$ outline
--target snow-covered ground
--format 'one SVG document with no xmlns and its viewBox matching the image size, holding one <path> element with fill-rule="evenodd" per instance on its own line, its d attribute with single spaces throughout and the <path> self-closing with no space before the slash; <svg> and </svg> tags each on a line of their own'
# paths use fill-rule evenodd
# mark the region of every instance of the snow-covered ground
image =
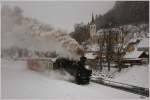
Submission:
<svg viewBox="0 0 150 100">
<path fill-rule="evenodd" d="M 107 67 L 104 67 L 102 72 L 98 71 L 94 71 L 94 72 L 93 76 L 96 77 L 101 77 L 107 80 L 111 80 L 113 81 L 127 84 L 132 85 L 143 87 L 148 88 L 149 86 L 149 66 L 147 65 L 137 65 L 127 68 L 122 69 L 121 73 L 120 71 L 119 73 L 117 68 L 111 68 L 110 72 L 108 72 Z"/>
<path fill-rule="evenodd" d="M 2 98 L 13 98 L 17 99 L 21 98 L 25 99 L 28 98 L 35 99 L 33 98 L 44 99 L 67 99 L 71 100 L 76 99 L 89 99 L 93 100 L 96 99 L 98 100 L 103 98 L 107 99 L 112 98 L 128 98 L 133 99 L 140 98 L 141 96 L 127 92 L 119 90 L 101 85 L 94 83 L 91 82 L 89 85 L 78 85 L 74 83 L 69 82 L 64 80 L 54 79 L 55 78 L 45 77 L 45 76 L 40 74 L 37 72 L 32 71 L 26 68 L 26 62 L 24 61 L 2 60 Z"/>
<path fill-rule="evenodd" d="M 143 87 L 148 88 L 149 86 L 149 69 L 148 65 L 139 66 L 141 65 L 137 66 L 134 66 L 127 69 L 121 74 L 113 80 L 115 81 L 129 84 Z"/>
</svg>

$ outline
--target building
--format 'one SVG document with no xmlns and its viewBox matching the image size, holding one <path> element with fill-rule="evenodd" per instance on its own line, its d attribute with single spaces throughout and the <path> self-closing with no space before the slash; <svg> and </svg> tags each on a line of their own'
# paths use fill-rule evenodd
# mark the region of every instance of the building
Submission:
<svg viewBox="0 0 150 100">
<path fill-rule="evenodd" d="M 145 56 L 146 55 L 144 59 L 143 60 L 148 63 L 149 63 L 149 38 L 143 38 L 137 46 L 137 50 L 140 51 L 141 51 L 145 52 Z"/>
<path fill-rule="evenodd" d="M 149 51 L 149 38 L 143 38 L 137 46 L 137 50 L 140 51 L 150 52 Z"/>
<path fill-rule="evenodd" d="M 96 37 L 97 39 L 96 32 L 96 26 L 93 14 L 92 12 L 92 18 L 91 22 L 89 26 L 90 35 L 90 39 L 92 43 L 96 43 L 96 39 L 97 41 Z"/>
<path fill-rule="evenodd" d="M 33 57 L 35 58 L 30 58 L 26 59 L 27 61 L 27 67 L 32 70 L 41 72 L 46 70 L 50 70 L 49 71 L 53 69 L 53 63 L 55 62 L 56 58 L 45 58 Z"/>
<path fill-rule="evenodd" d="M 124 47 L 125 49 L 124 44 L 123 34 L 124 35 L 122 32 L 121 28 L 119 27 L 116 28 L 113 28 L 101 29 L 97 31 L 98 41 L 98 42 L 100 49 L 100 53 L 99 51 L 100 55 L 101 60 L 103 58 L 101 58 L 103 54 L 103 57 L 106 57 L 103 59 L 111 59 L 112 63 L 114 60 L 115 62 L 119 54 L 120 55 L 124 53 Z"/>
<path fill-rule="evenodd" d="M 123 58 L 123 62 L 122 60 L 123 63 L 128 63 L 132 65 L 139 65 L 140 63 L 140 65 L 144 63 L 148 63 L 148 57 L 150 57 L 146 54 L 147 53 L 143 51 L 139 51 L 135 50 L 136 51 L 126 53 Z"/>
<path fill-rule="evenodd" d="M 97 60 L 97 55 L 92 52 L 87 52 L 86 51 L 85 56 L 87 59 L 87 65 L 90 65 L 92 69 L 93 69 L 97 68 L 98 58 Z"/>
</svg>

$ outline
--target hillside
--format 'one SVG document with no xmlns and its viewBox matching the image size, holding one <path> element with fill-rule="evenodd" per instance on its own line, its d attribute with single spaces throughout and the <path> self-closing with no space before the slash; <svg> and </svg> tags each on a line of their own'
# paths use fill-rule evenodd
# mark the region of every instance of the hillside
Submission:
<svg viewBox="0 0 150 100">
<path fill-rule="evenodd" d="M 148 25 L 149 19 L 149 2 L 147 1 L 117 1 L 112 9 L 111 9 L 103 15 L 97 14 L 95 18 L 96 30 L 99 31 L 101 29 L 111 28 L 118 27 L 118 26 L 125 27 L 127 33 L 132 33 L 129 36 L 129 38 L 134 35 L 135 31 L 137 33 L 141 33 L 138 35 L 145 35 L 145 32 L 148 33 L 149 33 L 149 23 Z M 91 23 L 90 20 L 88 24 L 79 23 L 74 26 L 77 26 L 73 29 L 76 31 L 71 32 L 71 36 L 77 41 L 78 41 L 78 43 L 82 44 L 82 42 L 86 42 L 90 38 L 89 33 L 89 24 Z M 142 33 L 143 31 L 144 33 Z"/>
<path fill-rule="evenodd" d="M 114 6 L 113 8 L 103 15 L 99 15 L 96 19 L 95 21 L 97 26 L 97 30 L 101 29 L 99 28 L 113 27 L 122 25 L 133 24 L 148 23 L 149 21 L 149 2 L 147 1 L 135 1 L 137 2 L 133 1 L 117 1 Z M 110 23 L 111 23 L 111 26 L 107 25 Z"/>
</svg>

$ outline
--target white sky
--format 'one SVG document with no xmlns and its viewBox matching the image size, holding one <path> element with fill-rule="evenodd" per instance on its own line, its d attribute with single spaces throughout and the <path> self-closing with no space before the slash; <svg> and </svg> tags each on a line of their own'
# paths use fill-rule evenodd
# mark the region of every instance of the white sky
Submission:
<svg viewBox="0 0 150 100">
<path fill-rule="evenodd" d="M 69 1 L 71 2 L 67 1 L 30 1 L 17 1 L 9 2 L 8 1 L 3 4 L 7 4 L 13 6 L 17 6 L 21 8 L 24 12 L 24 15 L 27 16 L 35 18 L 45 23 L 50 24 L 55 27 L 59 27 L 59 28 L 67 30 L 68 32 L 72 31 L 75 23 L 79 23 L 81 22 L 86 23 L 91 20 L 91 17 L 92 11 L 94 15 L 99 14 L 103 14 L 107 12 L 108 10 L 112 8 L 115 2 L 116 1 Z"/>
</svg>

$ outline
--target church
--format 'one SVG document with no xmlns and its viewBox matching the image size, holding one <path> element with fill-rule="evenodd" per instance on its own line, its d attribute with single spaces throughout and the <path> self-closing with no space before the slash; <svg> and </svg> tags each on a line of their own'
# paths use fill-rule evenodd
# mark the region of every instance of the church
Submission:
<svg viewBox="0 0 150 100">
<path fill-rule="evenodd" d="M 103 39 L 106 43 L 107 42 L 104 37 L 107 36 L 108 38 L 108 35 L 112 44 L 117 44 L 122 42 L 122 36 L 123 38 L 122 34 L 123 36 L 122 32 L 122 28 L 120 27 L 118 27 L 107 28 L 103 29 L 105 28 L 97 30 L 97 29 L 96 25 L 95 20 L 92 12 L 92 19 L 90 23 L 91 24 L 88 24 L 89 33 L 90 35 L 90 39 L 89 39 L 91 44 L 93 45 L 94 44 L 99 44 L 99 41 L 100 43 Z"/>
<path fill-rule="evenodd" d="M 90 37 L 90 41 L 92 44 L 96 44 L 98 40 L 98 37 L 96 33 L 98 33 L 96 31 L 96 27 L 95 20 L 92 12 L 92 19 L 89 25 L 88 24 L 89 28 Z"/>
<path fill-rule="evenodd" d="M 85 47 L 85 51 L 88 52 L 92 52 L 96 54 L 99 50 L 99 41 L 100 43 L 99 39 L 99 35 L 97 33 L 97 29 L 95 21 L 96 16 L 95 19 L 93 13 L 92 14 L 91 20 L 87 25 L 87 33 L 89 36 L 88 41 L 87 39 L 87 43 Z"/>
</svg>

